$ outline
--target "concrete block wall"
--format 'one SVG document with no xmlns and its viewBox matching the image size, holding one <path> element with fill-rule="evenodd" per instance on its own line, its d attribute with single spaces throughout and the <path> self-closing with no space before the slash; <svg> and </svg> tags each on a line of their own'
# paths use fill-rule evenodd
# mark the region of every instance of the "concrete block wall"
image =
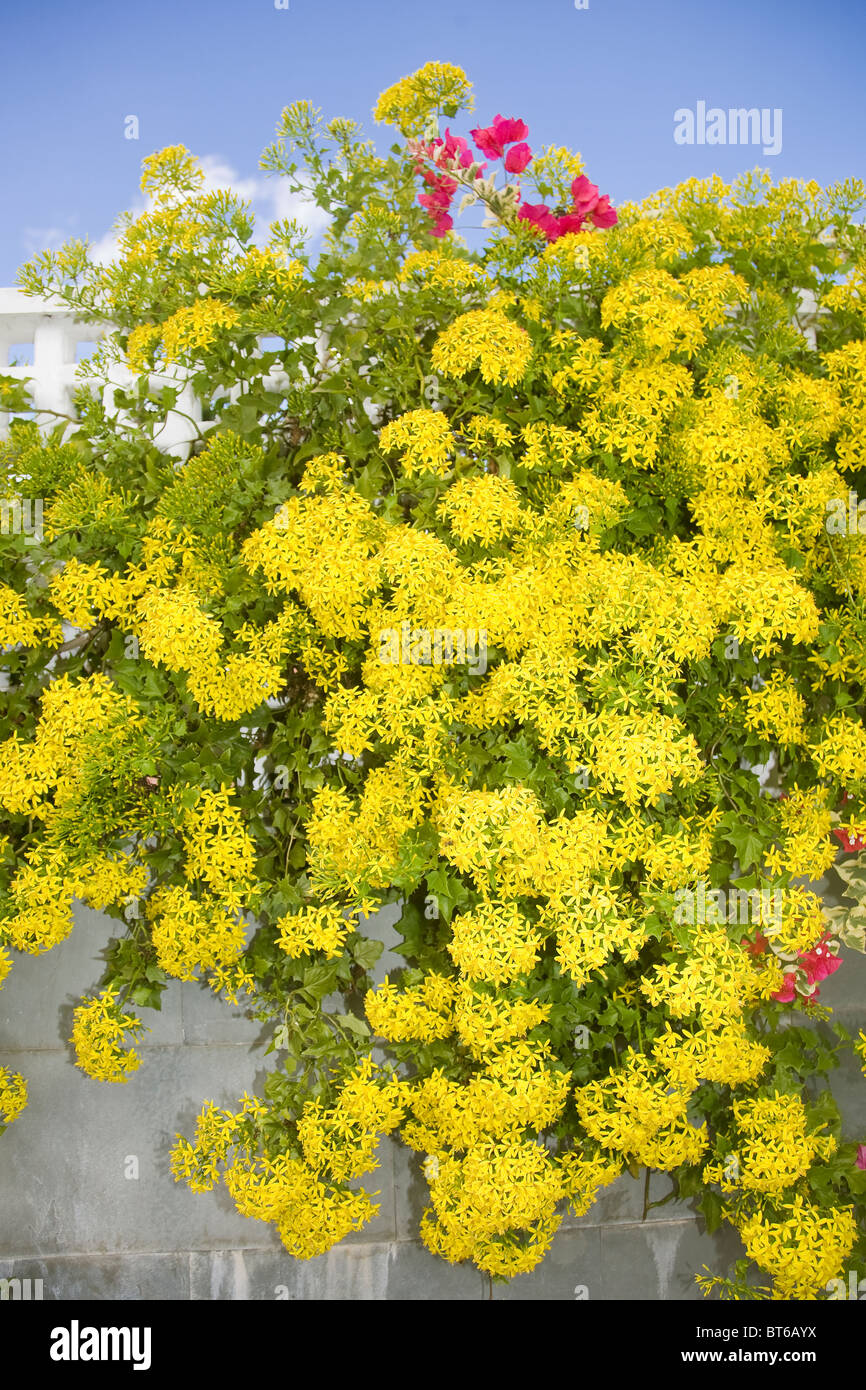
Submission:
<svg viewBox="0 0 866 1390">
<path fill-rule="evenodd" d="M 261 1084 L 275 1057 L 263 1055 L 260 1026 L 198 985 L 171 982 L 160 1014 L 142 1011 L 151 1029 L 140 1045 L 144 1063 L 124 1085 L 94 1083 L 76 1068 L 69 1040 L 73 1005 L 102 975 L 101 951 L 118 924 L 79 906 L 73 935 L 43 958 L 18 957 L 0 995 L 0 1063 L 24 1074 L 30 1087 L 30 1105 L 0 1139 L 0 1278 L 41 1279 L 45 1299 L 364 1300 L 701 1300 L 693 1275 L 705 1265 L 720 1273 L 742 1252 L 736 1234 L 726 1227 L 709 1237 L 690 1205 L 671 1202 L 642 1216 L 643 1183 L 625 1175 L 603 1193 L 586 1216 L 564 1222 L 543 1265 L 506 1286 L 495 1285 L 471 1266 L 448 1266 L 428 1253 L 418 1239 L 418 1222 L 427 1198 L 419 1157 L 387 1139 L 380 1148 L 381 1168 L 364 1182 L 382 1195 L 375 1222 L 324 1256 L 298 1263 L 284 1252 L 271 1226 L 239 1216 L 224 1190 L 198 1196 L 171 1178 L 167 1157 L 176 1132 L 191 1134 L 197 1113 L 206 1100 L 229 1106 Z M 847 951 L 845 966 L 822 987 L 822 994 L 853 1033 L 866 1025 L 866 958 Z M 846 1137 L 866 1139 L 866 1081 L 853 1061 L 831 1081 L 845 1117 Z M 394 944 L 393 909 L 367 927 Z M 654 1174 L 649 1197 L 657 1202 L 671 1189 L 668 1177 Z M 379 976 L 398 962 L 388 951 L 376 967 Z"/>
</svg>

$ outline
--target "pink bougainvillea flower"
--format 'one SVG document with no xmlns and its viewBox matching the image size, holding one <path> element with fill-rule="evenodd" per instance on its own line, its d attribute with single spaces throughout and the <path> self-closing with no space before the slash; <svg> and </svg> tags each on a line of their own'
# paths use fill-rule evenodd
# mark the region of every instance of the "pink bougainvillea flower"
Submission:
<svg viewBox="0 0 866 1390">
<path fill-rule="evenodd" d="M 572 191 L 575 213 L 585 220 L 589 218 L 597 228 L 614 226 L 618 222 L 617 212 L 611 207 L 609 195 L 599 195 L 598 186 L 594 184 L 584 175 L 579 175 L 572 183 Z"/>
<path fill-rule="evenodd" d="M 800 953 L 799 964 L 805 971 L 810 984 L 818 982 L 827 978 L 840 968 L 843 963 L 841 957 L 834 955 L 826 944 L 830 933 L 825 932 L 818 943 L 808 952 Z"/>
<path fill-rule="evenodd" d="M 858 1144 L 856 1155 L 856 1166 L 862 1170 L 866 1170 L 866 1144 Z"/>
<path fill-rule="evenodd" d="M 573 181 L 571 187 L 574 203 L 574 211 L 585 219 L 595 207 L 599 200 L 599 191 L 598 186 L 594 184 L 584 175 L 579 175 Z"/>
<path fill-rule="evenodd" d="M 781 989 L 771 996 L 776 1001 L 782 1003 L 789 1003 L 793 1001 L 795 997 L 794 978 L 794 973 L 790 972 L 785 975 L 785 982 Z"/>
<path fill-rule="evenodd" d="M 451 198 L 447 193 L 441 190 L 437 190 L 430 194 L 422 194 L 418 195 L 418 202 L 429 212 L 434 215 L 440 212 L 447 212 L 451 203 Z"/>
<path fill-rule="evenodd" d="M 505 156 L 504 167 L 509 172 L 517 174 L 522 173 L 527 167 L 533 158 L 530 146 L 523 141 L 509 149 Z"/>
<path fill-rule="evenodd" d="M 518 213 L 518 219 L 528 221 L 546 236 L 548 240 L 556 240 L 561 233 L 559 227 L 559 221 L 545 204 L 532 205 L 523 202 Z"/>
<path fill-rule="evenodd" d="M 570 233 L 578 233 L 582 228 L 584 219 L 576 213 L 568 213 L 557 218 L 559 235 L 564 235 Z"/>
<path fill-rule="evenodd" d="M 611 205 L 608 195 L 603 195 L 590 213 L 591 220 L 597 228 L 606 228 L 617 224 L 618 218 L 617 212 Z"/>
<path fill-rule="evenodd" d="M 819 995 L 818 982 L 825 980 L 839 969 L 843 962 L 841 957 L 834 954 L 828 944 L 830 933 L 826 931 L 810 951 L 799 953 L 797 965 L 805 974 L 808 984 L 814 987 L 808 998 L 817 999 Z M 785 973 L 785 982 L 782 988 L 771 997 L 777 1001 L 785 1003 L 792 1002 L 795 997 L 795 971 Z"/>
<path fill-rule="evenodd" d="M 418 194 L 418 202 L 431 212 L 443 211 L 447 212 L 458 186 L 457 181 L 452 178 L 442 176 L 436 177 L 428 181 L 433 192 Z"/>
<path fill-rule="evenodd" d="M 504 118 L 497 113 L 490 127 L 471 129 L 470 133 L 477 146 L 486 157 L 499 160 L 504 154 L 506 145 L 525 140 L 529 129 L 522 120 L 514 118 Z"/>
<path fill-rule="evenodd" d="M 473 161 L 473 155 L 465 138 L 458 136 L 452 136 L 449 128 L 446 128 L 444 140 L 438 139 L 432 143 L 442 147 L 437 154 L 436 162 L 441 164 L 444 159 L 458 162 L 461 167 L 468 167 Z"/>
<path fill-rule="evenodd" d="M 434 237 L 442 237 L 453 228 L 453 219 L 448 212 L 442 212 L 437 217 L 432 228 L 430 229 L 431 233 Z"/>
</svg>

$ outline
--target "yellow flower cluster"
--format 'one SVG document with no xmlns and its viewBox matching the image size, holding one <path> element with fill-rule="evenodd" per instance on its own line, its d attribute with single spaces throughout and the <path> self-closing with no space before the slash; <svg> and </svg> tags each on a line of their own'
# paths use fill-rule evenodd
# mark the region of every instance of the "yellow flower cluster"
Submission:
<svg viewBox="0 0 866 1390">
<path fill-rule="evenodd" d="M 61 789 L 74 778 L 84 739 L 91 731 L 107 728 L 112 720 L 127 721 L 136 718 L 134 702 L 119 692 L 101 673 L 77 681 L 71 676 L 59 676 L 48 685 L 43 694 L 41 715 L 34 737 L 26 743 L 15 733 L 0 746 L 0 804 L 12 813 L 51 817 L 52 806 L 46 799 L 49 792 Z"/>
<path fill-rule="evenodd" d="M 337 1182 L 360 1176 L 380 1166 L 374 1154 L 381 1136 L 389 1133 L 401 1123 L 405 1109 L 402 1083 L 394 1078 L 379 1085 L 374 1062 L 368 1056 L 341 1083 L 339 1098 L 334 1106 L 325 1108 L 319 1100 L 308 1100 L 298 1123 L 298 1136 L 305 1160 L 311 1169 Z"/>
<path fill-rule="evenodd" d="M 191 695 L 203 711 L 219 719 L 234 720 L 254 709 L 278 690 L 281 683 L 280 667 L 274 661 L 244 653 L 226 654 L 223 650 L 223 639 L 218 622 L 203 609 L 195 592 L 188 586 L 170 590 L 152 589 L 138 603 L 136 613 L 141 650 L 155 664 L 163 664 L 169 671 L 187 673 Z"/>
<path fill-rule="evenodd" d="M 429 62 L 413 73 L 397 82 L 380 94 L 373 112 L 376 121 L 396 126 L 407 137 L 418 136 L 423 133 L 430 115 L 452 107 L 473 110 L 472 86 L 465 72 L 457 66 L 449 63 Z"/>
<path fill-rule="evenodd" d="M 818 1207 L 798 1192 L 790 1201 L 780 1204 L 773 1213 L 762 1210 L 734 1220 L 748 1255 L 773 1278 L 776 1296 L 781 1299 L 800 1300 L 814 1299 L 841 1270 L 857 1239 L 858 1231 L 855 1216 L 849 1208 Z"/>
<path fill-rule="evenodd" d="M 479 1269 L 504 1278 L 532 1269 L 547 1250 L 562 1219 L 555 1210 L 565 1191 L 562 1177 L 544 1148 L 535 1142 L 514 1140 L 480 1142 L 461 1157 L 453 1155 L 439 1159 L 430 1187 L 432 1206 L 425 1211 L 420 1227 L 424 1246 L 452 1263 L 472 1259 Z"/>
<path fill-rule="evenodd" d="M 511 981 L 531 972 L 539 955 L 541 939 L 514 903 L 483 903 L 471 911 L 458 914 L 453 921 L 452 937 L 447 949 L 455 963 L 469 979 L 499 984 Z"/>
<path fill-rule="evenodd" d="M 563 971 L 582 989 L 593 972 L 601 967 L 611 954 L 618 952 L 626 962 L 636 959 L 645 938 L 643 926 L 630 915 L 621 897 L 612 886 L 592 883 L 583 888 L 575 888 L 572 895 L 542 909 L 538 926 L 555 931 L 557 943 L 556 960 Z"/>
<path fill-rule="evenodd" d="M 268 1117 L 268 1107 L 254 1097 L 244 1096 L 240 1112 L 221 1110 L 209 1103 L 198 1116 L 194 1143 L 179 1135 L 172 1150 L 171 1166 L 176 1181 L 185 1181 L 193 1191 L 210 1191 L 222 1173 L 225 1184 L 240 1214 L 274 1223 L 285 1247 L 295 1258 L 306 1259 L 319 1255 L 370 1221 L 378 1209 L 366 1192 L 347 1188 L 344 1176 L 367 1172 L 377 1167 L 373 1152 L 380 1135 L 393 1129 L 402 1119 L 401 1083 L 390 1078 L 380 1082 L 376 1067 L 368 1057 L 346 1077 L 336 1104 L 326 1109 L 318 1100 L 308 1101 L 297 1127 L 304 1157 L 285 1152 L 275 1157 L 257 1156 L 261 1122 Z M 327 1175 L 335 1170 L 342 1175 L 332 1180 Z"/>
<path fill-rule="evenodd" d="M 28 1096 L 27 1084 L 23 1076 L 4 1067 L 0 1067 L 0 1131 L 5 1126 L 12 1123 L 26 1107 Z"/>
<path fill-rule="evenodd" d="M 307 828 L 309 869 L 314 890 L 328 894 L 338 889 L 355 899 L 360 883 L 376 889 L 390 883 L 399 863 L 401 841 L 405 833 L 424 819 L 424 811 L 415 794 L 417 785 L 407 778 L 405 766 L 398 760 L 368 774 L 357 808 L 346 789 L 327 788 L 316 795 Z"/>
<path fill-rule="evenodd" d="M 278 946 L 292 958 L 297 958 L 315 951 L 322 951 L 327 959 L 342 955 L 346 940 L 354 925 L 353 921 L 345 916 L 342 909 L 331 904 L 323 904 L 318 906 L 304 907 L 281 918 L 278 923 Z"/>
<path fill-rule="evenodd" d="M 456 991 L 454 982 L 447 977 L 431 971 L 419 985 L 399 992 L 387 976 L 381 986 L 368 992 L 364 1001 L 366 1015 L 371 1026 L 378 1035 L 395 1043 L 408 1040 L 429 1041 L 449 1036 L 454 1028 L 452 1012 Z"/>
<path fill-rule="evenodd" d="M 706 1164 L 703 1175 L 705 1183 L 718 1183 L 726 1193 L 739 1189 L 757 1192 L 769 1197 L 780 1197 L 789 1187 L 806 1174 L 816 1158 L 827 1158 L 838 1147 L 835 1138 L 807 1131 L 807 1114 L 798 1096 L 783 1095 L 776 1091 L 774 1095 L 734 1101 L 733 1112 L 739 1143 L 735 1151 L 736 1164 L 729 1157 L 724 1163 Z"/>
<path fill-rule="evenodd" d="M 768 925 L 763 925 L 761 929 L 773 949 L 784 953 L 805 952 L 814 947 L 824 933 L 826 925 L 824 918 L 822 900 L 817 894 L 801 886 L 787 888 L 782 899 L 781 920 L 774 920 Z"/>
<path fill-rule="evenodd" d="M 485 993 L 468 981 L 463 981 L 459 987 L 453 1014 L 455 1031 L 461 1043 L 477 1061 L 483 1060 L 486 1054 L 501 1050 L 505 1045 L 520 1039 L 549 1018 L 552 1006 L 535 1000 L 513 999 L 494 993 Z"/>
<path fill-rule="evenodd" d="M 515 385 L 524 378 L 532 353 L 532 345 L 528 333 L 497 308 L 470 311 L 458 317 L 438 335 L 432 349 L 431 360 L 434 370 L 453 377 L 463 377 L 476 368 L 485 383 Z"/>
<path fill-rule="evenodd" d="M 822 775 L 831 778 L 846 788 L 866 777 L 866 741 L 863 736 L 863 727 L 860 720 L 840 712 L 830 717 L 823 726 L 820 739 L 809 747 L 811 756 Z"/>
<path fill-rule="evenodd" d="M 293 498 L 279 509 L 276 516 L 248 538 L 242 549 L 243 563 L 252 575 L 261 569 L 269 593 L 298 593 L 319 631 L 325 638 L 362 636 L 366 629 L 365 603 L 378 585 L 381 562 L 377 554 L 383 528 L 371 506 L 355 492 Z"/>
<path fill-rule="evenodd" d="M 629 806 L 635 806 L 642 801 L 651 804 L 662 794 L 671 790 L 676 780 L 686 784 L 696 781 L 703 773 L 703 764 L 694 738 L 674 717 L 658 713 L 611 714 L 600 720 L 592 742 L 591 767 L 602 788 L 618 792 Z"/>
<path fill-rule="evenodd" d="M 411 284 L 416 277 L 427 287 L 454 292 L 461 295 L 470 289 L 487 286 L 489 282 L 483 269 L 467 260 L 436 250 L 430 251 L 416 251 L 407 256 L 402 265 L 399 275 L 400 282 Z"/>
<path fill-rule="evenodd" d="M 485 475 L 480 477 L 460 479 L 449 488 L 439 503 L 439 513 L 449 524 L 452 534 L 463 543 L 477 541 L 488 548 L 519 527 L 521 516 L 520 493 L 513 483 L 497 475 Z"/>
<path fill-rule="evenodd" d="M 805 726 L 806 706 L 793 681 L 789 677 L 776 673 L 758 690 L 746 689 L 745 726 L 763 739 L 789 746 L 802 745 L 805 741 Z"/>
<path fill-rule="evenodd" d="M 376 1214 L 378 1207 L 364 1191 L 337 1187 L 322 1181 L 307 1164 L 288 1155 L 282 1155 L 273 1160 L 261 1159 L 250 1165 L 234 1164 L 225 1175 L 225 1184 L 240 1214 L 274 1223 L 285 1249 L 297 1259 L 308 1259 L 324 1253 L 345 1238 L 350 1232 L 362 1229 Z"/>
<path fill-rule="evenodd" d="M 479 452 L 486 448 L 506 449 L 513 439 L 513 432 L 506 423 L 490 415 L 478 414 L 470 417 L 462 426 L 462 433 L 471 448 Z"/>
<path fill-rule="evenodd" d="M 244 1094 L 240 1111 L 220 1110 L 211 1101 L 206 1104 L 197 1117 L 194 1143 L 179 1135 L 171 1151 L 171 1170 L 176 1181 L 185 1181 L 194 1192 L 211 1191 L 220 1177 L 220 1169 L 234 1149 L 249 1156 L 257 1141 L 254 1126 L 267 1115 L 267 1108 L 259 1099 Z"/>
<path fill-rule="evenodd" d="M 449 1080 L 439 1068 L 414 1084 L 406 1096 L 407 1105 L 414 1118 L 405 1123 L 401 1132 L 404 1141 L 414 1149 L 436 1155 L 448 1149 L 467 1150 L 486 1136 L 497 1138 L 531 1127 L 538 1131 L 555 1122 L 566 1106 L 569 1088 L 569 1073 L 556 1070 L 549 1044 L 518 1040 L 484 1054 L 482 1066 L 465 1085 Z"/>
<path fill-rule="evenodd" d="M 380 433 L 380 446 L 385 453 L 400 451 L 401 469 L 407 477 L 426 474 L 443 475 L 448 471 L 453 450 L 453 438 L 449 422 L 443 413 L 425 408 L 419 408 L 405 413 L 385 426 Z"/>
<path fill-rule="evenodd" d="M 300 486 L 302 492 L 313 493 L 320 488 L 325 492 L 340 492 L 344 486 L 346 474 L 346 459 L 334 452 L 326 454 L 318 455 L 308 460 L 306 464 Z"/>
<path fill-rule="evenodd" d="M 212 298 L 204 298 L 191 305 L 180 308 L 160 324 L 144 325 L 136 328 L 130 333 L 127 345 L 127 364 L 131 372 L 142 372 L 153 365 L 155 347 L 161 342 L 165 362 L 175 363 L 210 349 L 220 334 L 239 323 L 239 315 L 229 304 Z"/>
<path fill-rule="evenodd" d="M 196 898 L 187 888 L 176 885 L 165 885 L 155 890 L 148 900 L 147 914 L 151 925 L 151 936 L 159 964 L 167 973 L 182 980 L 195 979 L 197 969 L 210 970 L 234 965 L 245 948 L 245 924 L 223 900 L 208 897 Z"/>
<path fill-rule="evenodd" d="M 0 584 L 0 648 L 37 646 L 42 644 L 61 640 L 62 630 L 60 624 L 54 619 L 35 616 L 30 613 L 24 596 L 4 584 Z"/>
<path fill-rule="evenodd" d="M 194 806 L 187 810 L 183 820 L 182 835 L 186 852 L 185 874 L 190 883 L 203 882 L 230 909 L 239 910 L 254 898 L 256 847 L 245 827 L 243 812 L 233 803 L 234 789 L 224 784 L 218 791 L 200 789 Z"/>
<path fill-rule="evenodd" d="M 703 1027 L 714 1029 L 739 1020 L 745 1007 L 760 997 L 766 998 L 782 987 L 782 971 L 775 958 L 761 970 L 752 964 L 746 952 L 730 940 L 724 925 L 698 923 L 694 927 L 688 953 L 680 963 L 657 965 L 640 987 L 650 1003 L 665 1006 L 674 1019 L 686 1019 L 697 1014 Z"/>
<path fill-rule="evenodd" d="M 818 788 L 807 791 L 794 787 L 786 798 L 779 802 L 779 811 L 784 837 L 778 855 L 768 857 L 768 864 L 776 862 L 793 875 L 818 879 L 834 861 L 836 848 L 830 837 L 832 813 L 827 804 L 826 790 Z"/>
<path fill-rule="evenodd" d="M 670 1076 L 673 1084 L 691 1092 L 703 1080 L 735 1087 L 753 1082 L 760 1076 L 771 1056 L 770 1049 L 749 1037 L 744 1024 L 736 1020 L 718 1029 L 676 1032 L 669 1023 L 652 1047 L 652 1055 Z"/>
<path fill-rule="evenodd" d="M 76 1053 L 76 1065 L 93 1079 L 109 1082 L 125 1083 L 142 1062 L 139 1054 L 124 1044 L 126 1034 L 134 1032 L 143 1026 L 139 1018 L 123 1012 L 118 1002 L 118 990 L 109 988 L 92 999 L 77 1006 L 73 1016 L 72 1042 Z"/>
<path fill-rule="evenodd" d="M 611 1070 L 606 1080 L 589 1082 L 575 1090 L 577 1112 L 587 1133 L 602 1146 L 647 1167 L 671 1168 L 683 1163 L 697 1162 L 709 1143 L 705 1125 L 695 1128 L 687 1121 L 686 1108 L 690 1091 L 672 1083 L 672 1078 L 642 1053 L 630 1052 L 622 1066 Z"/>
</svg>

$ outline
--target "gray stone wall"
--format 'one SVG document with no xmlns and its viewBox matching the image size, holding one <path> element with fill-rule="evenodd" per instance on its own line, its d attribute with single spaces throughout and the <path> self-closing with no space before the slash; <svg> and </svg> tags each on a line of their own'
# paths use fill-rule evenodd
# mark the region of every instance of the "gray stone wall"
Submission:
<svg viewBox="0 0 866 1390">
<path fill-rule="evenodd" d="M 381 1145 L 381 1168 L 365 1182 L 370 1190 L 381 1189 L 381 1210 L 372 1224 L 326 1255 L 301 1263 L 286 1255 L 270 1225 L 241 1217 L 223 1190 L 197 1196 L 171 1178 L 167 1157 L 176 1132 L 190 1133 L 204 1100 L 232 1107 L 244 1091 L 260 1086 L 274 1055 L 264 1058 L 258 1026 L 196 984 L 171 983 L 160 1014 L 142 1011 L 151 1031 L 140 1044 L 144 1063 L 123 1085 L 93 1083 L 76 1068 L 69 1039 L 73 1005 L 103 974 L 102 950 L 117 924 L 81 907 L 70 939 L 40 959 L 18 956 L 0 996 L 0 1063 L 24 1074 L 31 1090 L 29 1106 L 0 1139 L 0 1278 L 41 1279 L 44 1299 L 381 1300 L 554 1299 L 701 1300 L 693 1275 L 705 1265 L 720 1273 L 742 1252 L 736 1234 L 727 1227 L 710 1237 L 689 1205 L 670 1202 L 643 1215 L 643 1182 L 626 1175 L 605 1191 L 584 1218 L 565 1220 L 543 1265 L 505 1286 L 493 1284 L 471 1266 L 449 1266 L 427 1253 L 416 1235 L 426 1189 L 418 1157 L 390 1140 Z M 822 988 L 822 1001 L 832 1004 L 852 1033 L 866 1025 L 866 959 L 847 951 L 845 965 Z M 866 1082 L 853 1059 L 831 1081 L 845 1118 L 846 1137 L 866 1139 Z M 654 1175 L 649 1198 L 659 1201 L 671 1187 L 665 1175 Z M 376 972 L 380 975 L 400 962 L 387 951 Z"/>
</svg>

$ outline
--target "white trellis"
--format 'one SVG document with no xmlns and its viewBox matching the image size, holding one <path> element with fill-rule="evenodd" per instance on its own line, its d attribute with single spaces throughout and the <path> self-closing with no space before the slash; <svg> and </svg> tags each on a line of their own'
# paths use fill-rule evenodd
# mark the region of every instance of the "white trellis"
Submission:
<svg viewBox="0 0 866 1390">
<path fill-rule="evenodd" d="M 89 380 L 81 374 L 82 347 L 91 347 L 112 330 L 112 324 L 82 323 L 68 307 L 56 301 L 29 296 L 11 288 L 0 288 L 0 373 L 26 381 L 33 403 L 33 415 L 40 427 L 49 427 L 65 416 L 74 416 L 73 391 Z M 197 432 L 191 422 L 201 423 L 202 407 L 181 372 L 168 369 L 151 377 L 152 387 L 182 385 L 174 411 L 169 411 L 154 441 L 162 451 L 185 459 Z M 114 411 L 113 390 L 130 385 L 134 378 L 123 364 L 111 364 L 103 391 L 104 405 Z M 0 412 L 0 439 L 8 435 L 10 414 Z"/>
<path fill-rule="evenodd" d="M 54 425 L 64 416 L 74 417 L 73 392 L 79 386 L 100 380 L 83 374 L 81 347 L 94 347 L 102 337 L 113 330 L 111 323 L 85 323 L 76 319 L 74 312 L 58 301 L 26 295 L 13 288 L 0 288 L 0 374 L 27 381 L 33 404 L 32 414 L 42 428 Z M 202 405 L 189 384 L 189 371 L 167 365 L 160 373 L 150 373 L 150 385 L 155 391 L 166 385 L 181 388 L 173 410 L 169 410 L 153 442 L 164 452 L 183 460 L 188 457 L 203 417 Z M 113 395 L 116 388 L 128 386 L 136 379 L 122 363 L 112 363 L 103 382 L 103 405 L 122 422 L 123 414 L 115 405 Z M 263 378 L 263 386 L 269 391 L 284 392 L 290 384 L 285 371 L 274 369 Z M 320 368 L 324 368 L 328 360 L 328 334 L 321 331 L 315 339 L 316 353 Z M 10 413 L 0 411 L 0 440 L 8 436 Z M 225 394 L 232 402 L 240 396 L 242 387 L 236 384 Z M 260 338 L 259 355 L 266 340 Z M 301 366 L 299 375 L 308 376 Z"/>
</svg>

